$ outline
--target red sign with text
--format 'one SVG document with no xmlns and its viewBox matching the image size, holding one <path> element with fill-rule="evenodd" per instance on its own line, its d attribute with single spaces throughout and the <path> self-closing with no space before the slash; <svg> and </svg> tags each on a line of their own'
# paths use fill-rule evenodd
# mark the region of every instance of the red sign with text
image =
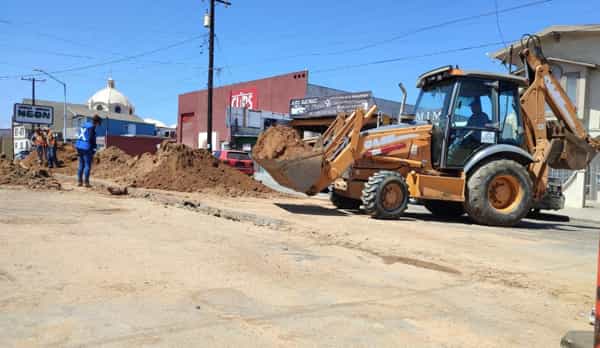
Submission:
<svg viewBox="0 0 600 348">
<path fill-rule="evenodd" d="M 253 110 L 258 110 L 259 105 L 258 104 L 258 94 L 257 89 L 253 87 L 254 88 L 249 88 L 237 90 L 233 90 L 231 93 L 231 99 L 230 106 L 236 108 L 245 108 Z"/>
</svg>

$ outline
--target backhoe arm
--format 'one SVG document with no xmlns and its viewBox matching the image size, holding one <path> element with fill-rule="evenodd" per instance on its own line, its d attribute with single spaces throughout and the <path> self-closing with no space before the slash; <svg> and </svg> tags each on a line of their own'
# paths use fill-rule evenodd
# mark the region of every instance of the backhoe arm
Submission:
<svg viewBox="0 0 600 348">
<path fill-rule="evenodd" d="M 323 157 L 322 174 L 318 181 L 311 189 L 312 192 L 319 192 L 328 186 L 339 177 L 362 155 L 359 150 L 360 138 L 360 132 L 364 125 L 368 123 L 373 116 L 377 112 L 377 108 L 374 104 L 365 114 L 362 109 L 358 109 L 345 119 L 338 118 L 329 128 L 324 134 L 322 139 L 323 149 Z"/>
<path fill-rule="evenodd" d="M 539 47 L 534 43 L 532 48 L 525 48 L 521 53 L 528 81 L 530 85 L 521 98 L 521 105 L 524 116 L 525 131 L 527 146 L 535 159 L 530 168 L 536 180 L 537 194 L 544 192 L 548 167 L 574 170 L 586 168 L 589 163 L 600 149 L 600 140 L 591 138 L 578 118 L 575 107 L 557 80 L 553 75 L 550 67 Z M 546 104 L 548 105 L 559 121 L 546 121 L 545 108 Z"/>
</svg>

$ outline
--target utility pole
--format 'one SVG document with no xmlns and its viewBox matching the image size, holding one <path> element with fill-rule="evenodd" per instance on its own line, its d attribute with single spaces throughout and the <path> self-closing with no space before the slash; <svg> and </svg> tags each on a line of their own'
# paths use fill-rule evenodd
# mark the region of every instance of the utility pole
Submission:
<svg viewBox="0 0 600 348">
<path fill-rule="evenodd" d="M 215 3 L 218 2 L 223 4 L 226 6 L 230 6 L 231 2 L 224 0 L 210 0 L 210 10 L 208 24 L 205 17 L 205 26 L 209 25 L 209 56 L 208 79 L 208 89 L 207 93 L 208 97 L 207 104 L 207 150 L 211 152 L 213 151 L 212 136 L 213 100 L 213 87 L 214 65 L 214 48 L 215 26 Z"/>
<path fill-rule="evenodd" d="M 44 82 L 47 80 L 43 79 L 36 79 L 35 77 L 29 78 L 22 77 L 21 79 L 25 81 L 31 81 L 32 83 L 32 105 L 35 105 L 35 90 L 36 82 Z"/>
<path fill-rule="evenodd" d="M 64 110 L 63 115 L 63 142 L 66 143 L 67 131 L 67 84 L 64 82 L 56 78 L 56 77 L 49 73 L 41 69 L 34 69 L 34 71 L 39 72 L 44 74 L 63 86 L 63 98 L 64 96 L 63 105 Z"/>
</svg>

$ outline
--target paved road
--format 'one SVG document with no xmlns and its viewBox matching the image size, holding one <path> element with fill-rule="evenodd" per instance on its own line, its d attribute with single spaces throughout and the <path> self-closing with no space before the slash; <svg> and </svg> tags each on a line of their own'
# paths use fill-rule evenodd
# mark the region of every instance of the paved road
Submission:
<svg viewBox="0 0 600 348">
<path fill-rule="evenodd" d="M 218 197 L 182 194 L 178 196 L 219 207 L 285 220 L 289 224 L 273 229 L 219 218 L 140 199 L 117 199 L 76 189 L 61 193 L 0 189 L 0 346 L 132 347 L 141 346 L 250 346 L 459 347 L 556 346 L 561 336 L 569 329 L 590 329 L 586 318 L 593 301 L 598 225 L 550 221 L 527 220 L 516 229 L 502 229 L 473 225 L 467 220 L 437 221 L 416 206 L 401 221 L 378 221 L 359 214 L 335 211 L 324 199 L 279 199 L 274 202 L 254 199 L 226 199 Z"/>
</svg>

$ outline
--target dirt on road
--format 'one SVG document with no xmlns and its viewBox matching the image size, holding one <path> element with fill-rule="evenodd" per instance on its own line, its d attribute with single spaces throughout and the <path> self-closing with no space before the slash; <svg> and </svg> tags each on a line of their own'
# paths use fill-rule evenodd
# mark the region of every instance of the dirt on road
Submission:
<svg viewBox="0 0 600 348">
<path fill-rule="evenodd" d="M 289 347 L 339 346 L 348 347 L 553 347 L 567 330 L 591 330 L 586 318 L 593 303 L 598 226 L 578 223 L 527 220 L 511 229 L 472 225 L 467 219 L 443 221 L 432 218 L 418 206 L 411 206 L 403 220 L 382 221 L 334 209 L 327 200 L 278 198 L 270 200 L 242 197 L 232 199 L 221 195 L 151 191 L 155 201 L 135 198 L 115 199 L 65 184 L 62 193 L 0 188 L 0 308 L 0 346 L 130 347 L 134 346 Z M 269 219 L 287 222 L 283 224 L 260 225 Z M 156 194 L 170 198 L 161 201 Z"/>
<path fill-rule="evenodd" d="M 26 186 L 32 189 L 49 189 L 60 190 L 61 186 L 60 182 L 53 178 L 47 170 L 43 169 L 31 169 L 25 168 L 16 163 L 6 158 L 0 158 L 0 185 L 21 185 Z"/>
</svg>

